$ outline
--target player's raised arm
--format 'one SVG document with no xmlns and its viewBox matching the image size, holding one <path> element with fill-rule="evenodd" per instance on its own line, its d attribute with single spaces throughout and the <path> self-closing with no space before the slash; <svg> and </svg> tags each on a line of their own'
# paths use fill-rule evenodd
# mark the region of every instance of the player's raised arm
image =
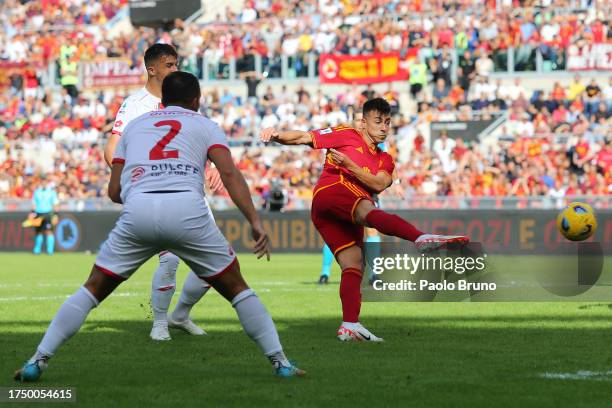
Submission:
<svg viewBox="0 0 612 408">
<path fill-rule="evenodd" d="M 276 142 L 285 145 L 308 145 L 312 147 L 313 142 L 311 133 L 309 132 L 297 130 L 282 131 L 272 128 L 267 128 L 262 130 L 260 136 L 260 140 L 265 143 L 272 142 Z"/>
<path fill-rule="evenodd" d="M 365 171 L 360 167 L 346 155 L 334 149 L 330 149 L 330 150 L 334 163 L 340 165 L 348 170 L 362 183 L 371 190 L 377 193 L 381 193 L 393 183 L 392 174 L 394 166 L 392 162 L 385 166 L 385 168 L 381 170 L 376 174 L 372 174 L 369 172 Z"/>
<path fill-rule="evenodd" d="M 252 229 L 252 235 L 255 242 L 254 252 L 259 259 L 265 255 L 270 260 L 269 239 L 263 227 L 258 214 L 254 207 L 248 186 L 242 174 L 236 167 L 229 151 L 225 148 L 214 148 L 209 151 L 208 156 L 211 161 L 215 164 L 224 185 L 233 201 L 251 225 Z"/>
</svg>

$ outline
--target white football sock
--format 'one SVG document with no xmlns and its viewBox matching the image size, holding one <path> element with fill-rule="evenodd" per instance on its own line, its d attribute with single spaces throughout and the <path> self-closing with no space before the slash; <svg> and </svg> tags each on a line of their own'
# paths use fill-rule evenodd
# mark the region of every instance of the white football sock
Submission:
<svg viewBox="0 0 612 408">
<path fill-rule="evenodd" d="M 245 331 L 258 345 L 263 352 L 276 367 L 278 364 L 286 366 L 290 365 L 283 352 L 277 331 L 273 322 L 269 314 L 255 293 L 252 289 L 247 289 L 235 296 L 231 303 L 236 310 L 240 321 Z"/>
<path fill-rule="evenodd" d="M 192 308 L 205 294 L 210 288 L 209 284 L 197 277 L 193 271 L 190 271 L 184 283 L 179 300 L 172 314 L 172 319 L 177 322 L 183 322 L 189 319 L 189 315 Z"/>
<path fill-rule="evenodd" d="M 64 302 L 50 324 L 35 354 L 30 361 L 36 360 L 45 357 L 51 357 L 61 345 L 76 333 L 81 327 L 90 311 L 99 304 L 98 300 L 84 287 L 82 287 Z"/>
<path fill-rule="evenodd" d="M 176 281 L 176 273 L 179 263 L 179 259 L 176 255 L 166 252 L 159 256 L 159 265 L 153 276 L 151 298 L 154 321 L 167 321 L 167 314 L 172 297 L 175 291 Z"/>
</svg>

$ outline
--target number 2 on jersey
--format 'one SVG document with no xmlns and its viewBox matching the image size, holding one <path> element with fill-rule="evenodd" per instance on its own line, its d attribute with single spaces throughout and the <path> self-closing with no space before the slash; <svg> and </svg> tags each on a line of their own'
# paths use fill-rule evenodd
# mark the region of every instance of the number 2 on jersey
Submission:
<svg viewBox="0 0 612 408">
<path fill-rule="evenodd" d="M 175 120 L 164 120 L 154 124 L 155 127 L 170 126 L 169 132 L 160 140 L 156 144 L 151 150 L 149 154 L 149 160 L 161 160 L 171 158 L 178 158 L 179 154 L 178 150 L 163 150 L 177 135 L 180 131 L 182 126 L 180 122 Z"/>
</svg>

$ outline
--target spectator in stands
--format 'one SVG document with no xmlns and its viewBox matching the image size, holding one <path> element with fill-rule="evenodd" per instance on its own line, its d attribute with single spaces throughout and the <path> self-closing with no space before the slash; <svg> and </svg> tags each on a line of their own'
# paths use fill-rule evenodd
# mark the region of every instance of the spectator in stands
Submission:
<svg viewBox="0 0 612 408">
<path fill-rule="evenodd" d="M 432 93 L 434 106 L 438 106 L 442 105 L 445 101 L 449 94 L 449 89 L 446 84 L 443 78 L 439 78 L 437 81 Z"/>
<path fill-rule="evenodd" d="M 586 90 L 586 86 L 581 82 L 581 78 L 579 74 L 576 74 L 573 81 L 568 87 L 567 93 L 566 93 L 568 101 L 572 101 L 575 99 L 580 95 Z"/>
<path fill-rule="evenodd" d="M 448 137 L 448 134 L 446 130 L 442 130 L 440 133 L 439 138 L 434 141 L 433 148 L 433 152 L 441 162 L 444 173 L 449 173 L 453 171 L 456 167 L 456 163 L 453 159 L 453 152 L 456 146 L 456 142 Z"/>
<path fill-rule="evenodd" d="M 413 99 L 417 99 L 423 89 L 427 83 L 427 74 L 428 70 L 427 65 L 418 58 L 412 60 L 409 66 L 409 72 L 410 94 L 412 95 Z"/>
<path fill-rule="evenodd" d="M 481 50 L 480 55 L 475 62 L 475 70 L 476 74 L 482 77 L 488 77 L 493 70 L 494 66 L 493 62 L 488 55 L 486 51 Z"/>
<path fill-rule="evenodd" d="M 476 75 L 475 63 L 471 53 L 467 48 L 463 53 L 463 55 L 459 57 L 457 76 L 458 74 L 459 83 L 467 95 L 470 88 L 471 82 L 475 79 Z"/>
<path fill-rule="evenodd" d="M 248 102 L 255 106 L 256 106 L 258 101 L 257 92 L 257 88 L 264 78 L 263 75 L 255 71 L 248 71 L 241 74 L 242 79 L 244 80 L 247 86 L 247 98 Z"/>
</svg>

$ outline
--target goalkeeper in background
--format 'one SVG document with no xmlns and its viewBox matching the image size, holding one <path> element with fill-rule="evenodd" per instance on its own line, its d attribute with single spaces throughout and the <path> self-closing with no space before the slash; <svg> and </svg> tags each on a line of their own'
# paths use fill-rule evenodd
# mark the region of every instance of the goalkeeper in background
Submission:
<svg viewBox="0 0 612 408">
<path fill-rule="evenodd" d="M 41 178 L 41 185 L 34 191 L 32 199 L 32 213 L 29 218 L 42 218 L 40 224 L 35 227 L 36 231 L 35 243 L 33 253 L 37 255 L 41 253 L 44 239 L 46 235 L 46 252 L 51 256 L 54 252 L 55 244 L 54 227 L 57 222 L 57 218 L 55 215 L 59 201 L 54 187 L 54 183 L 50 181 L 43 175 Z"/>
</svg>

